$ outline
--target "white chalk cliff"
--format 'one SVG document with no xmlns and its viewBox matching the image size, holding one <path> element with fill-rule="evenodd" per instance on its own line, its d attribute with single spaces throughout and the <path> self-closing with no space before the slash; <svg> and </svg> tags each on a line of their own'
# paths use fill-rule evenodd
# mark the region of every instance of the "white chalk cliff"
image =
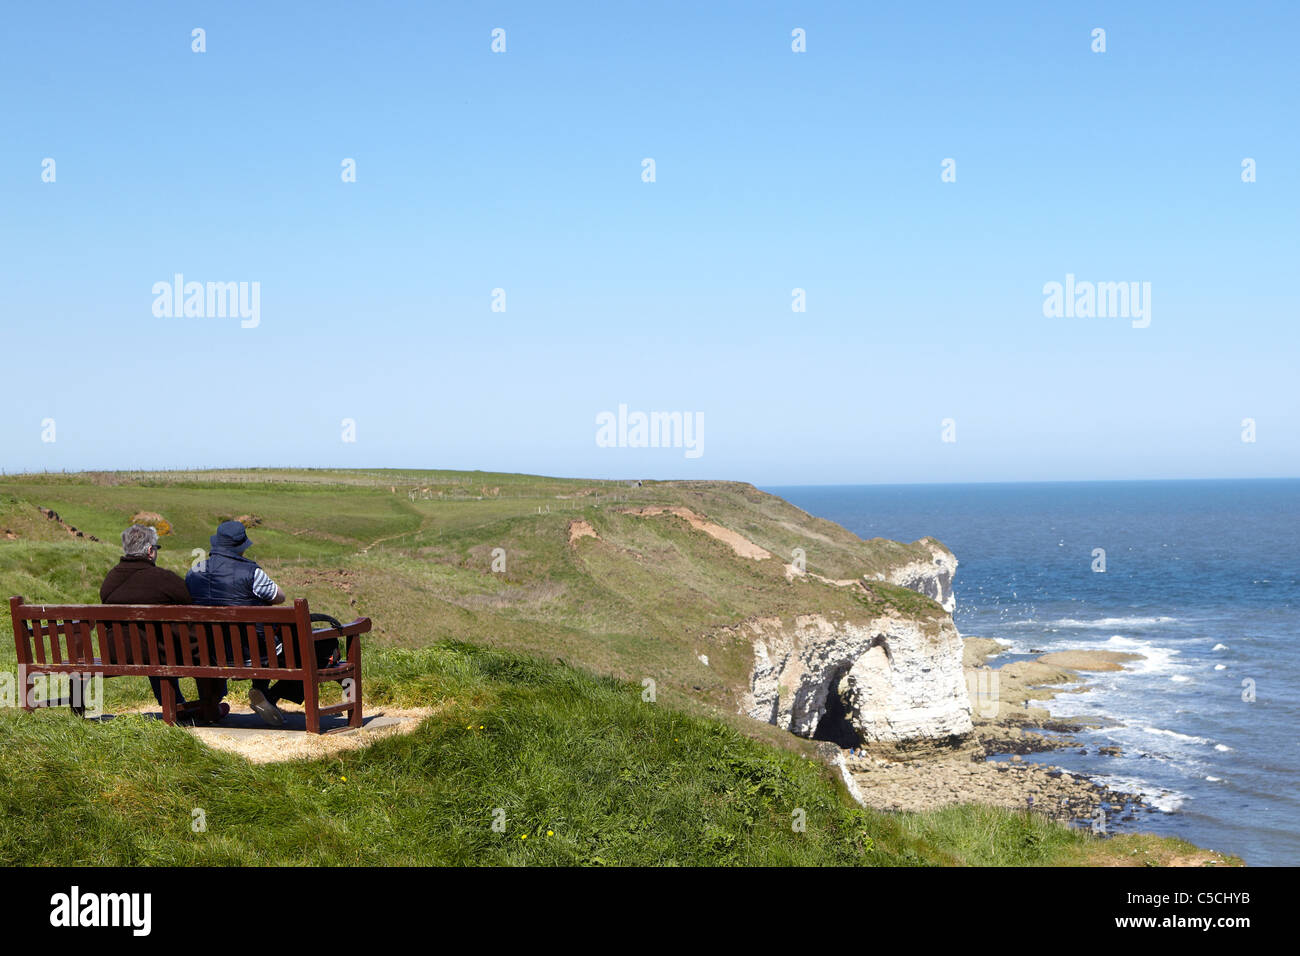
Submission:
<svg viewBox="0 0 1300 956">
<path fill-rule="evenodd" d="M 931 560 L 904 565 L 883 576 L 886 581 L 918 591 L 939 603 L 948 614 L 934 614 L 929 620 L 909 618 L 892 611 L 867 621 L 832 620 L 821 614 L 798 615 L 791 624 L 774 617 L 743 621 L 737 631 L 752 642 L 755 660 L 743 709 L 751 717 L 775 724 L 801 736 L 835 740 L 843 744 L 846 724 L 856 741 L 873 747 L 914 749 L 955 745 L 973 730 L 962 664 L 962 642 L 950 616 L 954 606 L 952 579 L 957 563 L 950 551 L 931 539 L 922 539 L 931 549 Z"/>
<path fill-rule="evenodd" d="M 895 568 L 886 574 L 875 576 L 881 580 L 922 593 L 939 603 L 949 615 L 955 612 L 955 600 L 952 583 L 958 563 L 954 554 L 934 539 L 926 537 L 915 543 L 929 548 L 930 554 L 929 560 L 918 560 Z"/>
</svg>

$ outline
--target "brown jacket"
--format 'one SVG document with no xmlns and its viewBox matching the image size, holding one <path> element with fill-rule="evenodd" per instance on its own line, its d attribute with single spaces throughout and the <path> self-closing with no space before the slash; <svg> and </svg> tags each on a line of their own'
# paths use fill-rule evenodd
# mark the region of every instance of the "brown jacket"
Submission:
<svg viewBox="0 0 1300 956">
<path fill-rule="evenodd" d="M 145 557 L 124 557 L 108 574 L 100 588 L 100 598 L 102 604 L 186 604 L 191 604 L 192 600 L 183 579 L 175 573 L 157 566 Z"/>
<path fill-rule="evenodd" d="M 150 605 L 191 604 L 192 600 L 183 579 L 171 571 L 158 567 L 145 557 L 123 557 L 118 564 L 109 572 L 100 588 L 100 599 L 103 604 L 143 604 Z M 156 646 L 149 651 L 154 663 L 166 661 L 166 651 L 162 635 L 164 628 L 157 628 Z M 107 641 L 104 650 L 115 663 L 146 663 L 132 660 L 118 661 L 113 641 Z M 175 625 L 167 629 L 174 642 L 180 639 L 180 629 Z M 129 642 L 124 642 L 128 658 L 133 656 Z M 191 644 L 196 640 L 192 635 Z"/>
</svg>

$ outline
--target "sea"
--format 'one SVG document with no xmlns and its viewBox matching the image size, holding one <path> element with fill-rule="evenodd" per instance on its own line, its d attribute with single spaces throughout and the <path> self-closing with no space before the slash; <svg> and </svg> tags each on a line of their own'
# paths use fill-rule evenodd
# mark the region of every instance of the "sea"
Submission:
<svg viewBox="0 0 1300 956">
<path fill-rule="evenodd" d="M 1084 692 L 1061 694 L 1047 705 L 1054 717 L 1088 717 L 1101 725 L 1078 736 L 1087 754 L 1070 749 L 1025 757 L 1088 776 L 1117 790 L 1141 794 L 1149 808 L 1131 825 L 1143 831 L 1181 837 L 1201 847 L 1236 854 L 1252 865 L 1300 865 L 1300 479 L 766 487 L 811 514 L 836 522 L 860 536 L 910 541 L 929 535 L 945 543 L 958 557 L 955 623 L 962 634 L 999 639 L 1006 647 L 993 666 L 1060 649 L 1101 649 L 1142 655 L 1119 672 L 1088 673 Z M 1102 745 L 1123 748 L 1118 758 L 1098 754 Z"/>
</svg>

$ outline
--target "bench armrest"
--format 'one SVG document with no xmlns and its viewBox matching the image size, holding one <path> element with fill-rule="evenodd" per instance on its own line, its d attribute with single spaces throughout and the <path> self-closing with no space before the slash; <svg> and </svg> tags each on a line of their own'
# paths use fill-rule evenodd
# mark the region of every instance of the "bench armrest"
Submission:
<svg viewBox="0 0 1300 956">
<path fill-rule="evenodd" d="M 312 636 L 315 641 L 356 635 L 368 632 L 372 629 L 371 619 L 362 617 L 355 620 L 341 628 L 329 628 L 312 631 Z"/>
</svg>

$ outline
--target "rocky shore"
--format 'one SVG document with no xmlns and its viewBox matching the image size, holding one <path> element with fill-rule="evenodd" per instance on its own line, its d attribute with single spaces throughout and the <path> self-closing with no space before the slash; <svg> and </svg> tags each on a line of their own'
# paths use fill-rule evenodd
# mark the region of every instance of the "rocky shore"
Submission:
<svg viewBox="0 0 1300 956">
<path fill-rule="evenodd" d="M 974 733 L 959 746 L 914 757 L 904 751 L 843 754 L 845 766 L 862 798 L 869 806 L 887 810 L 922 811 L 960 803 L 979 803 L 1038 812 L 1057 820 L 1097 828 L 1121 828 L 1152 808 L 1138 795 L 1119 792 L 1049 764 L 1025 761 L 1023 755 L 1069 749 L 1088 752 L 1073 735 L 1088 725 L 1081 722 L 1054 720 L 1040 702 L 1061 693 L 1077 692 L 1085 682 L 1079 671 L 1116 671 L 1139 656 L 1099 651 L 1064 651 L 989 668 L 986 661 L 1003 649 L 997 641 L 969 636 L 963 640 L 964 665 L 971 699 Z M 1119 756 L 1119 747 L 1101 747 L 1096 752 L 1104 756 Z"/>
</svg>

